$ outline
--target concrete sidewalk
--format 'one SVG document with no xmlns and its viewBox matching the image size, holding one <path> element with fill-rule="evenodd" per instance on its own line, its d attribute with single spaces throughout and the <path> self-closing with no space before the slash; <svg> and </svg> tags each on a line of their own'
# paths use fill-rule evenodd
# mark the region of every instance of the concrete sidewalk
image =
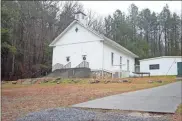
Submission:
<svg viewBox="0 0 182 121">
<path fill-rule="evenodd" d="M 75 107 L 96 108 L 107 109 L 114 109 L 127 110 L 138 111 L 155 112 L 170 113 L 174 113 L 180 103 L 182 103 L 182 82 L 177 82 L 169 84 L 166 85 L 148 89 L 141 90 L 133 92 L 124 93 L 116 95 L 106 97 L 90 101 L 74 105 L 72 106 Z"/>
</svg>

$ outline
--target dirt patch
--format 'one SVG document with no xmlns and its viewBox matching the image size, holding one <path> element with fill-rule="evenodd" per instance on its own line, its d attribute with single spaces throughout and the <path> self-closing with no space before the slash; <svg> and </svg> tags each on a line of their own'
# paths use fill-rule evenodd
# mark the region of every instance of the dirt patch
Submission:
<svg viewBox="0 0 182 121">
<path fill-rule="evenodd" d="M 182 121 L 182 114 L 179 114 L 177 113 L 172 116 L 172 121 Z"/>
<path fill-rule="evenodd" d="M 2 85 L 2 120 L 10 121 L 14 120 L 18 117 L 22 117 L 28 113 L 45 109 L 50 108 L 52 108 L 68 106 L 79 103 L 98 98 L 115 94 L 137 90 L 147 88 L 149 88 L 161 85 L 175 81 L 171 79 L 162 79 L 166 82 L 165 83 L 159 84 L 151 84 L 146 81 L 149 78 L 143 78 L 141 79 L 137 78 L 137 80 L 132 79 L 132 83 L 110 83 L 106 84 L 102 83 L 96 84 L 46 84 L 35 84 L 27 86 L 23 85 L 19 85 L 5 84 Z"/>
<path fill-rule="evenodd" d="M 175 113 L 172 117 L 172 121 L 182 121 L 182 104 L 180 104 L 177 109 Z"/>
</svg>

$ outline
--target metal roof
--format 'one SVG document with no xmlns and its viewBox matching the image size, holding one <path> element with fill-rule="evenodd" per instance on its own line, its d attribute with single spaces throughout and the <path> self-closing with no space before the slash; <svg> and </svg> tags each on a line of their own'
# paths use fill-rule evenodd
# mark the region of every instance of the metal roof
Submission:
<svg viewBox="0 0 182 121">
<path fill-rule="evenodd" d="M 157 59 L 166 58 L 181 58 L 182 60 L 182 56 L 161 56 L 159 57 L 149 58 L 138 60 L 141 61 L 145 61 Z"/>
</svg>

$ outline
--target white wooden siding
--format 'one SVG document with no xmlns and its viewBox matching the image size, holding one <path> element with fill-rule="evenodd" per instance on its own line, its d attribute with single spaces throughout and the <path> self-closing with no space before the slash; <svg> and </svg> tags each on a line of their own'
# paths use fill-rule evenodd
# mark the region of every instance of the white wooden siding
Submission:
<svg viewBox="0 0 182 121">
<path fill-rule="evenodd" d="M 120 69 L 120 67 L 118 66 L 113 66 L 111 63 L 111 54 L 113 51 L 114 55 L 114 65 L 119 65 L 120 63 L 120 57 L 122 57 L 122 69 L 123 71 L 127 71 L 127 60 L 129 60 L 130 61 L 129 70 L 131 76 L 133 71 L 134 71 L 134 67 L 135 59 L 132 57 L 127 55 L 116 49 L 111 47 L 108 45 L 104 43 L 104 55 L 103 53 L 104 57 L 104 63 L 103 68 L 106 70 L 115 71 L 119 71 Z"/>
<path fill-rule="evenodd" d="M 140 72 L 150 72 L 152 76 L 153 75 L 177 75 L 177 62 L 182 62 L 182 58 L 178 57 L 178 58 L 173 57 L 175 58 L 168 57 L 170 58 L 164 57 L 163 59 L 162 57 L 160 58 L 153 59 L 149 60 L 151 59 L 145 60 L 141 60 L 140 63 Z M 159 64 L 159 69 L 150 70 L 149 68 L 150 67 L 148 66 L 154 64 Z"/>
</svg>

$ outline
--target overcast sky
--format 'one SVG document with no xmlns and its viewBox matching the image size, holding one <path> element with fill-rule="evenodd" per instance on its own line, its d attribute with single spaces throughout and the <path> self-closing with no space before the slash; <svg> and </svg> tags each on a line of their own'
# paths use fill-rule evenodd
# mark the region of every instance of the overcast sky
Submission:
<svg viewBox="0 0 182 121">
<path fill-rule="evenodd" d="M 181 15 L 181 10 L 182 2 L 180 1 L 78 1 L 81 2 L 83 4 L 85 9 L 90 9 L 95 12 L 102 16 L 107 16 L 108 14 L 112 14 L 116 9 L 120 9 L 123 12 L 128 13 L 128 9 L 131 4 L 134 3 L 139 9 L 139 11 L 145 8 L 149 8 L 152 11 L 154 11 L 158 13 L 161 12 L 161 11 L 165 5 L 166 4 L 168 4 L 169 8 L 172 12 L 176 12 L 179 15 Z"/>
</svg>

